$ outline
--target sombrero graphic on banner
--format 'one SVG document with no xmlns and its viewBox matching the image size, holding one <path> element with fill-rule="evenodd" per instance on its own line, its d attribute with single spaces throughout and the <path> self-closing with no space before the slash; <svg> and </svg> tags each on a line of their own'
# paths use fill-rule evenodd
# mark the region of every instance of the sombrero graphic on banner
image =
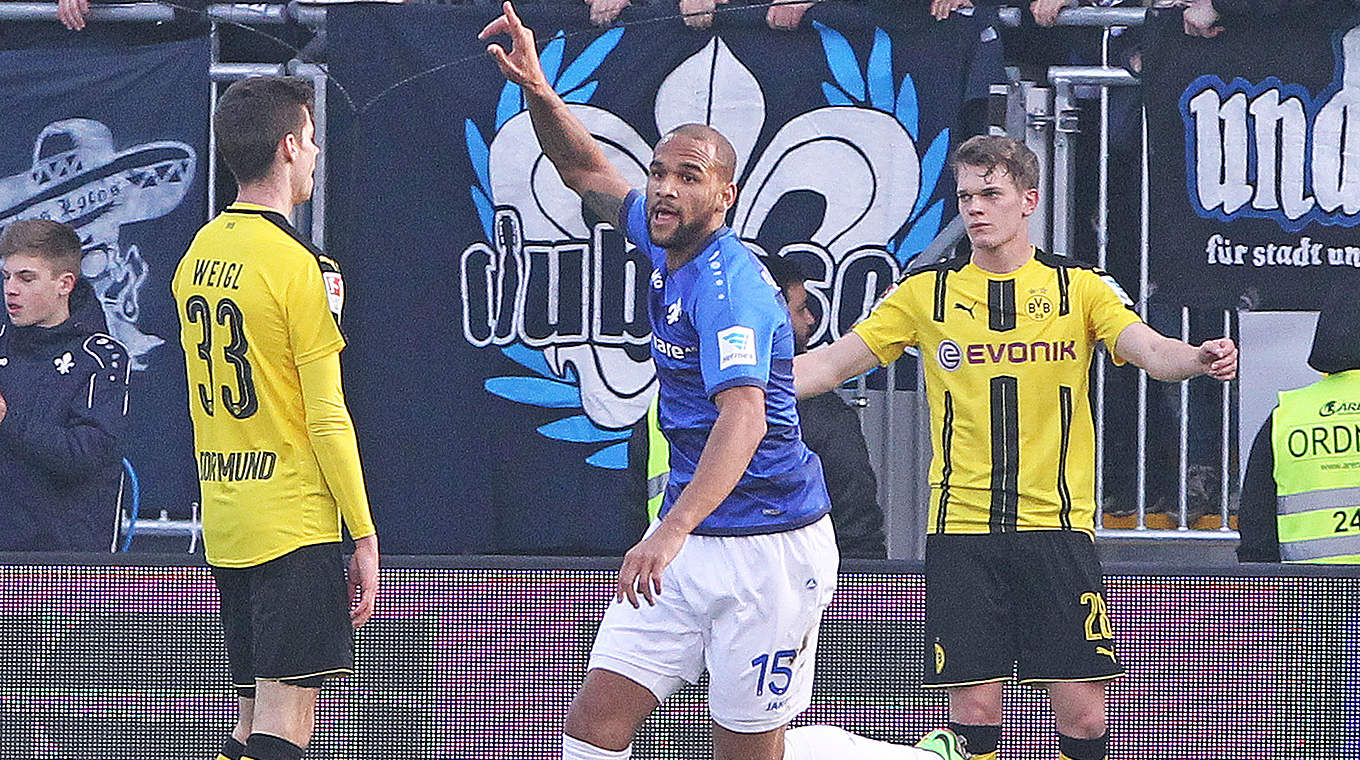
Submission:
<svg viewBox="0 0 1360 760">
<path fill-rule="evenodd" d="M 134 359 L 134 369 L 145 368 L 145 354 L 164 341 L 137 328 L 140 292 L 148 278 L 148 268 L 136 245 L 120 246 L 119 231 L 122 225 L 157 218 L 171 212 L 183 201 L 193 179 L 196 155 L 191 145 L 176 141 L 154 141 L 116 150 L 111 130 L 103 123 L 87 119 L 67 119 L 48 124 L 35 139 L 31 168 L 25 172 L 0 178 L 0 230 L 19 219 L 44 218 L 69 224 L 80 233 L 83 245 L 82 273 L 93 285 L 104 306 L 111 333 L 128 348 Z"/>
</svg>

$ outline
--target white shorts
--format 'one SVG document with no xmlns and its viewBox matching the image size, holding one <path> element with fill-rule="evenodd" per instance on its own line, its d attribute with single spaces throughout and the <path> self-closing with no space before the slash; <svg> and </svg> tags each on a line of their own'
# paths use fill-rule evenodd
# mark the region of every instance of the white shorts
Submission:
<svg viewBox="0 0 1360 760">
<path fill-rule="evenodd" d="M 663 701 L 685 683 L 696 683 L 706 667 L 710 676 L 709 700 L 711 719 L 727 730 L 742 733 L 759 733 L 782 727 L 810 705 L 819 622 L 836 588 L 839 557 L 829 516 L 801 529 L 777 533 L 737 537 L 689 536 L 676 558 L 662 573 L 662 591 L 653 607 L 642 600 L 638 610 L 626 601 L 610 603 L 590 654 L 589 667 L 618 673 L 642 685 Z"/>
</svg>

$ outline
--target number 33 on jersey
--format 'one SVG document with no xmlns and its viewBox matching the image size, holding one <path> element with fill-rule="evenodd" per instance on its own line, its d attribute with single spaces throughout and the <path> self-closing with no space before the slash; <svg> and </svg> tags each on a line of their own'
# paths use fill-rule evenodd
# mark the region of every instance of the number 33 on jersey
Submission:
<svg viewBox="0 0 1360 760">
<path fill-rule="evenodd" d="M 345 344 L 338 323 L 345 289 L 337 266 L 298 235 L 281 214 L 261 206 L 237 203 L 202 228 L 176 270 L 172 286 L 180 323 L 181 342 L 186 358 L 189 407 L 194 426 L 197 470 L 207 522 L 209 508 L 217 511 L 213 525 L 230 527 L 225 511 L 239 512 L 241 521 L 260 520 L 250 505 L 301 505 L 329 498 L 314 456 L 296 456 L 310 450 L 298 367 L 340 351 Z"/>
</svg>

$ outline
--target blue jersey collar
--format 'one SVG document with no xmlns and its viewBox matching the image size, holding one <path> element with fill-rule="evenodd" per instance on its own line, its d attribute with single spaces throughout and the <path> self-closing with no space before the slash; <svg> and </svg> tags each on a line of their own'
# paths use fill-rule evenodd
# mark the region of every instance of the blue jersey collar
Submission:
<svg viewBox="0 0 1360 760">
<path fill-rule="evenodd" d="M 701 246 L 697 249 L 697 253 L 688 260 L 680 267 L 675 270 L 670 270 L 667 265 L 667 270 L 672 273 L 679 272 L 712 251 L 719 243 L 722 238 L 731 233 L 730 227 L 722 225 L 707 237 Z"/>
</svg>

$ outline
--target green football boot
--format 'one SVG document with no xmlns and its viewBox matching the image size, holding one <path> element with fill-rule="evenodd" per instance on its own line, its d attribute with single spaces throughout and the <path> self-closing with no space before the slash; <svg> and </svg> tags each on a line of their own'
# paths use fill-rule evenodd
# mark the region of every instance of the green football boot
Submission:
<svg viewBox="0 0 1360 760">
<path fill-rule="evenodd" d="M 972 756 L 966 750 L 964 740 L 948 729 L 937 729 L 929 732 L 919 741 L 914 745 L 916 748 L 936 754 L 943 760 L 966 760 Z"/>
</svg>

